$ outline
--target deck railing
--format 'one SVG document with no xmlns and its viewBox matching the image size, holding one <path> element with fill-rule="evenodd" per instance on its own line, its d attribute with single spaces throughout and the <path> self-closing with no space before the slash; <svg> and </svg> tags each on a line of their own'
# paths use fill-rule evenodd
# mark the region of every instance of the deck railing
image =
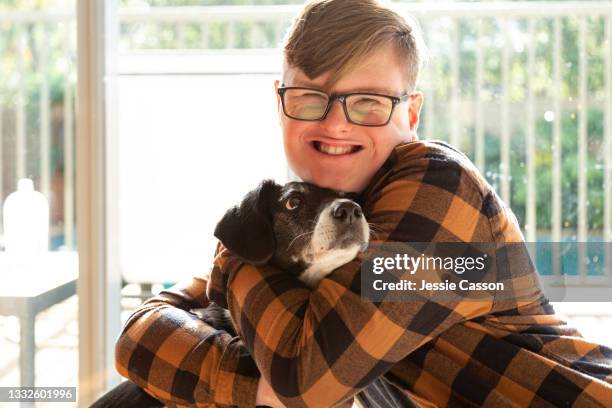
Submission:
<svg viewBox="0 0 612 408">
<path fill-rule="evenodd" d="M 445 139 L 465 151 L 518 216 L 527 241 L 612 241 L 612 1 L 544 1 L 540 2 L 493 2 L 396 4 L 399 11 L 418 19 L 431 55 L 418 86 L 426 94 L 419 133 L 423 139 Z M 61 161 L 62 209 L 63 224 L 58 226 L 68 247 L 74 246 L 74 69 L 75 63 L 74 14 L 66 13 L 9 12 L 0 15 L 0 36 L 7 37 L 0 46 L 13 55 L 15 63 L 0 65 L 0 159 L 0 198 L 6 197 L 20 177 L 32 176 L 46 195 L 51 193 L 56 162 Z M 301 6 L 243 6 L 173 7 L 120 10 L 121 32 L 119 51 L 123 58 L 209 54 L 222 51 L 237 55 L 277 50 L 291 19 Z M 579 262 L 579 276 L 588 276 L 589 261 Z M 554 272 L 561 270 L 560 261 L 555 258 Z M 612 262 L 607 255 L 607 271 L 611 271 Z"/>
</svg>

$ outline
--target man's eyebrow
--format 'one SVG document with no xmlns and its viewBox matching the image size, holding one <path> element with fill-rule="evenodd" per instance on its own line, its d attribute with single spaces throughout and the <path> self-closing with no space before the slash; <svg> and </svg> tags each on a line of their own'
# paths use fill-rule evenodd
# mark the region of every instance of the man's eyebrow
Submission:
<svg viewBox="0 0 612 408">
<path fill-rule="evenodd" d="M 317 85 L 296 79 L 297 80 L 294 80 L 292 84 L 283 84 L 286 86 L 293 86 L 310 88 L 315 89 L 322 89 L 322 87 Z"/>
<path fill-rule="evenodd" d="M 350 90 L 346 90 L 342 92 L 333 92 L 336 94 L 357 93 L 361 92 L 382 94 L 387 95 L 396 96 L 401 94 L 401 92 L 393 91 L 391 89 L 382 87 L 358 87 Z M 289 85 L 285 84 L 287 86 L 294 86 L 310 88 L 315 89 L 320 89 L 322 88 L 314 84 L 299 80 L 295 80 L 293 84 Z"/>
<path fill-rule="evenodd" d="M 394 96 L 395 95 L 399 95 L 400 93 L 396 91 L 393 91 L 388 88 L 372 87 L 358 87 L 360 88 L 356 88 L 353 90 L 349 90 L 345 92 L 336 92 L 339 93 L 348 93 L 361 92 L 374 93 Z"/>
</svg>

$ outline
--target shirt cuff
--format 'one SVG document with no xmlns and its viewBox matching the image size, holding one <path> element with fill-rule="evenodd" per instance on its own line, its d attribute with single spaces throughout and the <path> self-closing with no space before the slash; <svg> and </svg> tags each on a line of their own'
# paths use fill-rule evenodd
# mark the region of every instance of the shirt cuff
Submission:
<svg viewBox="0 0 612 408">
<path fill-rule="evenodd" d="M 260 374 L 258 369 L 252 357 L 240 337 L 234 337 L 228 345 L 221 359 L 216 383 L 214 389 L 214 401 L 217 407 L 235 407 L 256 408 L 256 403 L 257 391 Z"/>
</svg>

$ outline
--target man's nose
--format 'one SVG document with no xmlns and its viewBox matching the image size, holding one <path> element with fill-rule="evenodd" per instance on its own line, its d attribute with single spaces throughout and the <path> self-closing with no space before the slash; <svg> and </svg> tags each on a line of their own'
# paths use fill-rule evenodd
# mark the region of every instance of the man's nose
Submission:
<svg viewBox="0 0 612 408">
<path fill-rule="evenodd" d="M 336 99 L 332 103 L 325 119 L 321 121 L 321 125 L 331 131 L 335 130 L 340 131 L 351 125 L 350 124 L 345 115 L 342 102 Z"/>
</svg>

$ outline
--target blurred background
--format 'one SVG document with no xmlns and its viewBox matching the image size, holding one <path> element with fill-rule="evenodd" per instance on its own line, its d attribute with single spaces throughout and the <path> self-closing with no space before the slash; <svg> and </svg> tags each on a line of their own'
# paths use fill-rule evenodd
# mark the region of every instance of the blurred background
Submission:
<svg viewBox="0 0 612 408">
<path fill-rule="evenodd" d="M 472 1 L 396 1 L 398 11 L 417 18 L 430 54 L 417 86 L 426 95 L 419 130 L 420 138 L 445 140 L 465 151 L 517 216 L 527 241 L 535 243 L 534 257 L 543 280 L 571 274 L 576 285 L 612 288 L 612 256 L 603 243 L 612 241 L 612 1 Z M 209 271 L 215 242 L 211 232 L 222 213 L 267 176 L 283 182 L 293 178 L 284 161 L 273 84 L 281 69 L 281 39 L 302 2 L 283 0 L 122 0 L 118 2 L 119 32 L 116 47 L 116 121 L 110 129 L 116 133 L 117 149 L 108 162 L 117 170 L 117 200 L 111 203 L 118 218 L 118 229 L 111 238 L 118 240 L 122 286 L 121 299 L 122 323 L 145 298 L 181 279 Z M 18 179 L 29 178 L 50 203 L 49 249 L 63 254 L 68 270 L 78 249 L 75 210 L 75 119 L 77 112 L 76 0 L 0 0 L 0 204 L 16 189 Z M 31 363 L 23 360 L 24 316 L 0 312 L 0 387 L 35 379 L 36 385 L 77 385 L 78 333 L 74 272 L 66 277 L 49 287 L 65 289 L 43 310 L 28 317 L 37 327 Z M 563 303 L 557 307 L 590 338 L 612 346 L 612 306 L 604 303 Z M 0 261 L 0 277 L 26 287 L 32 280 L 19 277 Z M 548 241 L 568 244 L 560 254 L 552 254 Z M 35 367 L 36 371 L 24 376 L 25 367 Z M 4 230 L 0 226 L 0 248 L 2 252 Z M 592 243 L 583 251 L 577 243 Z"/>
</svg>

